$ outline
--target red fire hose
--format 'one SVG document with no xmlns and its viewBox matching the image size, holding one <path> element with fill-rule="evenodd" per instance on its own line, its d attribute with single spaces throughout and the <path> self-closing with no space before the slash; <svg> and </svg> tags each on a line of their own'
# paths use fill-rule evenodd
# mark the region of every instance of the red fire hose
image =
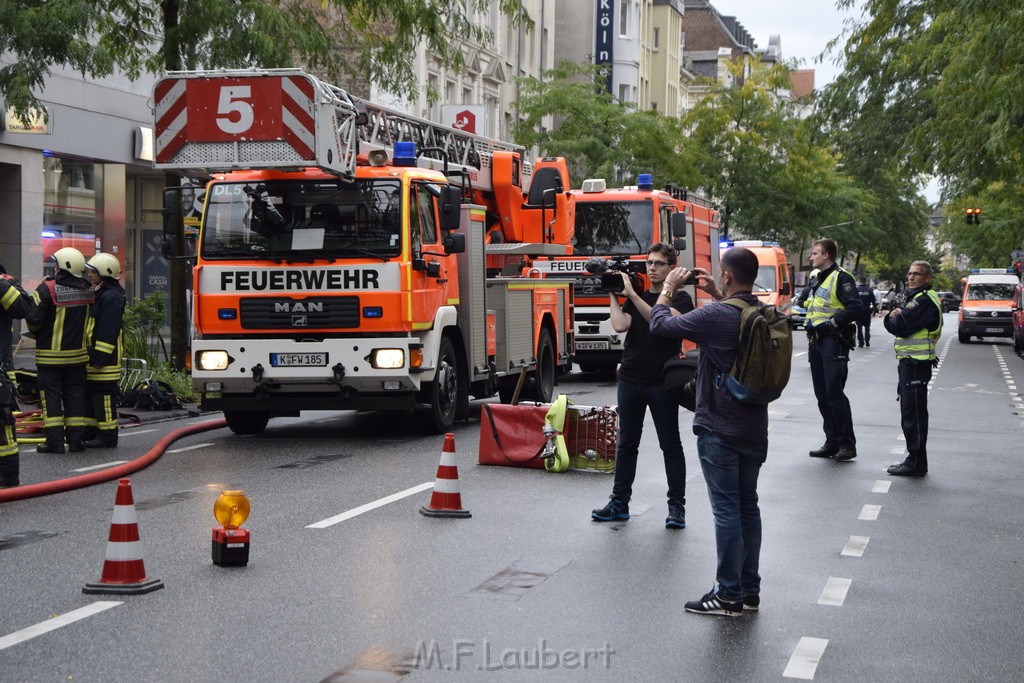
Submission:
<svg viewBox="0 0 1024 683">
<path fill-rule="evenodd" d="M 104 470 L 48 482 L 44 482 L 0 490 L 0 503 L 63 492 L 93 485 L 124 477 L 148 466 L 161 457 L 169 445 L 183 437 L 203 432 L 226 427 L 226 420 L 220 419 L 185 427 L 172 431 L 159 440 L 147 453 L 129 462 Z"/>
</svg>

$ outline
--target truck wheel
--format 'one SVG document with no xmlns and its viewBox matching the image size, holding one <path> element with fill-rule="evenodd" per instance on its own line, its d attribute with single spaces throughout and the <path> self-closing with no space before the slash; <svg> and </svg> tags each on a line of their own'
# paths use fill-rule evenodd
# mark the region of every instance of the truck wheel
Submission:
<svg viewBox="0 0 1024 683">
<path fill-rule="evenodd" d="M 415 410 L 415 416 L 418 428 L 425 434 L 438 434 L 450 431 L 454 425 L 458 399 L 458 361 L 452 343 L 448 337 L 442 337 L 440 344 L 435 380 L 427 383 L 418 398 L 421 402 L 429 404 L 429 408 Z"/>
<path fill-rule="evenodd" d="M 1024 352 L 1024 342 L 1022 342 L 1021 338 L 1014 334 L 1013 341 L 1014 345 L 1014 349 L 1017 353 Z"/>
<path fill-rule="evenodd" d="M 549 403 L 553 400 L 555 382 L 557 369 L 555 363 L 554 347 L 549 330 L 545 327 L 541 329 L 537 351 L 537 367 L 528 377 L 528 383 L 523 392 L 527 398 L 544 403 Z"/>
<path fill-rule="evenodd" d="M 230 430 L 234 433 L 240 435 L 248 435 L 261 433 L 265 430 L 271 414 L 265 412 L 241 411 L 224 411 L 224 416 Z"/>
<path fill-rule="evenodd" d="M 960 343 L 969 343 L 970 339 L 970 335 L 962 331 L 958 331 L 958 338 Z"/>
</svg>

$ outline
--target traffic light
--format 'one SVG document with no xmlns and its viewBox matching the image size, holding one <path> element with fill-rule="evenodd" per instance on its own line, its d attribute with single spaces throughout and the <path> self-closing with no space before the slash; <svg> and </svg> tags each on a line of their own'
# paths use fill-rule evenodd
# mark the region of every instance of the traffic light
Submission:
<svg viewBox="0 0 1024 683">
<path fill-rule="evenodd" d="M 965 209 L 965 221 L 969 224 L 980 224 L 980 217 L 983 210 L 979 207 L 969 207 Z"/>
</svg>

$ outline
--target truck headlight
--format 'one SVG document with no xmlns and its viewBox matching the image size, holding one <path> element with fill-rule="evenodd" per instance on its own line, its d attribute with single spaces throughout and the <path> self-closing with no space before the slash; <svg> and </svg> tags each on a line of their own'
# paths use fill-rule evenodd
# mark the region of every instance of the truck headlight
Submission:
<svg viewBox="0 0 1024 683">
<path fill-rule="evenodd" d="M 376 349 L 371 354 L 370 362 L 372 367 L 376 369 L 397 369 L 405 367 L 405 351 L 402 349 Z"/>
<path fill-rule="evenodd" d="M 201 370 L 213 371 L 214 370 L 226 370 L 231 360 L 226 351 L 216 350 L 210 351 L 197 351 L 196 358 L 196 367 Z"/>
</svg>

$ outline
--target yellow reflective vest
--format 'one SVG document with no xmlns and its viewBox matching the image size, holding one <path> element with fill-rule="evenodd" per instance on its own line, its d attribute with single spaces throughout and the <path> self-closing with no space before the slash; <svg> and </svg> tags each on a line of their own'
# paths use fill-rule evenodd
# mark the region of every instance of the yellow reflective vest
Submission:
<svg viewBox="0 0 1024 683">
<path fill-rule="evenodd" d="M 814 291 L 812 296 L 808 299 L 806 309 L 806 320 L 808 325 L 813 328 L 826 323 L 837 313 L 846 307 L 838 297 L 837 285 L 840 272 L 850 274 L 841 267 L 837 266 Z"/>
<path fill-rule="evenodd" d="M 941 303 L 934 290 L 929 289 L 919 292 L 910 301 L 915 301 L 925 295 L 934 305 L 940 313 L 938 327 L 934 331 L 923 327 L 908 337 L 896 337 L 894 344 L 895 355 L 899 359 L 912 359 L 922 361 L 930 361 L 936 358 L 935 348 L 941 335 L 942 327 Z"/>
</svg>

